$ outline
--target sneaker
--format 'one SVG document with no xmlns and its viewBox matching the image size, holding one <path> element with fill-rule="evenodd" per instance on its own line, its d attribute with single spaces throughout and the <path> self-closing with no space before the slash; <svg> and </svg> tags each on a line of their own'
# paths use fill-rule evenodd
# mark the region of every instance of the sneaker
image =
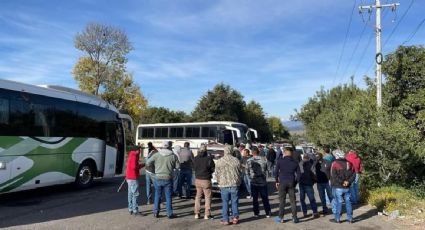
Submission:
<svg viewBox="0 0 425 230">
<path fill-rule="evenodd" d="M 234 225 L 238 224 L 238 217 L 233 217 L 232 222 Z"/>
<path fill-rule="evenodd" d="M 157 213 L 155 213 L 153 214 L 154 218 L 159 218 L 159 214 Z"/>
<path fill-rule="evenodd" d="M 305 213 L 303 213 L 303 217 L 306 218 L 310 216 L 309 214 Z"/>
<path fill-rule="evenodd" d="M 194 216 L 195 219 L 200 219 L 200 215 L 199 214 L 195 214 L 195 218 Z"/>
<path fill-rule="evenodd" d="M 211 215 L 205 215 L 204 218 L 206 220 L 213 219 L 215 218 Z"/>
<path fill-rule="evenodd" d="M 276 223 L 283 223 L 283 217 L 281 218 L 279 217 L 275 217 L 274 220 Z"/>
<path fill-rule="evenodd" d="M 175 214 L 171 214 L 172 215 L 168 216 L 167 215 L 168 219 L 173 219 L 177 217 Z"/>
<path fill-rule="evenodd" d="M 229 222 L 227 221 L 222 220 L 219 222 L 223 225 L 229 225 Z"/>
<path fill-rule="evenodd" d="M 293 223 L 296 223 L 294 224 L 299 223 L 299 219 L 297 217 L 293 217 L 292 219 Z"/>
<path fill-rule="evenodd" d="M 253 198 L 249 195 L 245 197 L 247 198 L 245 199 L 251 199 Z"/>
<path fill-rule="evenodd" d="M 138 212 L 133 212 L 133 215 L 136 216 L 143 216 L 142 213 L 137 211 Z"/>
<path fill-rule="evenodd" d="M 265 218 L 270 218 L 272 216 L 269 214 L 265 216 L 267 217 Z"/>
<path fill-rule="evenodd" d="M 314 213 L 313 216 L 315 218 L 319 218 L 321 216 L 317 213 Z"/>
<path fill-rule="evenodd" d="M 259 218 L 259 215 L 258 214 L 254 214 L 253 217 L 255 218 Z"/>
<path fill-rule="evenodd" d="M 354 222 L 354 220 L 348 220 L 349 225 L 350 224 L 353 224 Z"/>
<path fill-rule="evenodd" d="M 332 223 L 339 223 L 337 224 L 341 223 L 339 220 L 333 219 L 328 220 Z"/>
<path fill-rule="evenodd" d="M 129 214 L 132 215 L 134 213 L 130 210 L 129 209 Z"/>
</svg>

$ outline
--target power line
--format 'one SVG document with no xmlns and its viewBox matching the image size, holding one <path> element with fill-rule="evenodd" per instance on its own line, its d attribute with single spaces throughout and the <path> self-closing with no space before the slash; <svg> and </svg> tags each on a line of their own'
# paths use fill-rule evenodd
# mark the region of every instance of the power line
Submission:
<svg viewBox="0 0 425 230">
<path fill-rule="evenodd" d="M 345 49 L 347 40 L 348 40 L 348 37 L 350 30 L 353 16 L 356 4 L 356 0 L 354 0 L 354 1 L 351 13 L 349 20 L 348 26 L 346 32 L 344 41 L 340 56 L 339 57 L 337 67 L 334 78 L 332 84 L 332 85 L 334 84 L 337 77 L 341 62 Z"/>
<path fill-rule="evenodd" d="M 355 46 L 351 55 L 348 63 L 342 75 L 342 79 L 344 80 L 346 78 L 344 77 L 346 73 L 350 66 L 356 52 L 360 43 L 364 33 L 367 26 L 367 24 L 364 24 L 364 26 L 361 32 L 361 34 Z"/>
<path fill-rule="evenodd" d="M 362 62 L 369 47 L 373 38 L 374 33 L 372 31 L 369 36 L 367 45 L 366 46 L 361 55 L 361 57 L 354 70 L 354 71 L 353 75 L 355 76 L 357 72 L 357 70 Z"/>
<path fill-rule="evenodd" d="M 416 34 L 420 28 L 424 23 L 425 21 L 425 17 L 418 25 L 416 28 L 409 36 L 402 44 L 403 45 L 404 45 L 412 39 Z"/>
<path fill-rule="evenodd" d="M 385 41 L 383 45 L 384 48 L 388 42 L 393 35 L 394 33 L 397 29 L 400 24 L 403 20 L 405 16 L 406 16 L 414 2 L 414 0 L 411 0 L 411 1 L 408 7 L 401 17 L 399 21 L 398 19 L 396 26 L 393 29 L 390 34 Z"/>
</svg>

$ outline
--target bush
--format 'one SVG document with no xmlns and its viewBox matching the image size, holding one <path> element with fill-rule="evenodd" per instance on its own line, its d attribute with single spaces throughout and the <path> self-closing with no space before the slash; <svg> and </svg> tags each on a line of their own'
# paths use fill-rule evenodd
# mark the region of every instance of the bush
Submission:
<svg viewBox="0 0 425 230">
<path fill-rule="evenodd" d="M 396 210 L 399 210 L 401 215 L 416 219 L 421 221 L 425 220 L 425 199 L 417 197 L 413 191 L 397 186 L 389 186 L 373 190 L 369 192 L 367 199 L 368 203 L 376 207 L 377 207 L 378 211 L 385 212 L 389 213 Z"/>
<path fill-rule="evenodd" d="M 404 210 L 410 207 L 415 200 L 413 193 L 406 189 L 396 186 L 391 186 L 389 187 L 384 187 L 371 191 L 367 199 L 369 204 L 373 205 L 373 206 L 377 207 L 378 211 L 383 211 L 390 212 L 399 209 L 403 209 Z"/>
</svg>

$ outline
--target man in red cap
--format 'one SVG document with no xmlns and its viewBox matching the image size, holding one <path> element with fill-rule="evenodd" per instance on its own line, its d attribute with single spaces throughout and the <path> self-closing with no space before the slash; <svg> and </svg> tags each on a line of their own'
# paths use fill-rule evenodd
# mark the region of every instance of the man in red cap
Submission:
<svg viewBox="0 0 425 230">
<path fill-rule="evenodd" d="M 359 200 L 359 178 L 362 171 L 362 163 L 360 158 L 356 152 L 352 150 L 348 152 L 345 157 L 347 161 L 349 161 L 353 166 L 353 167 L 355 174 L 355 179 L 350 188 L 351 198 L 352 204 L 357 204 Z"/>
</svg>

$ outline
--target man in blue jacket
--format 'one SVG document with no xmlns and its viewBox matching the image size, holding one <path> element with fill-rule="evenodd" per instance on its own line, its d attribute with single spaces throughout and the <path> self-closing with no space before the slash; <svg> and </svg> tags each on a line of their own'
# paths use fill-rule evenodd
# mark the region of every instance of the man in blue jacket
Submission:
<svg viewBox="0 0 425 230">
<path fill-rule="evenodd" d="M 276 187 L 279 192 L 279 202 L 280 200 L 279 209 L 279 215 L 275 218 L 275 222 L 279 223 L 283 223 L 284 211 L 286 200 L 286 195 L 289 194 L 290 201 L 292 213 L 292 220 L 294 223 L 298 223 L 296 204 L 295 191 L 295 185 L 299 182 L 300 176 L 300 171 L 299 164 L 293 159 L 292 154 L 292 148 L 288 147 L 284 147 L 284 157 L 279 159 L 276 165 L 275 175 L 276 183 Z"/>
</svg>

